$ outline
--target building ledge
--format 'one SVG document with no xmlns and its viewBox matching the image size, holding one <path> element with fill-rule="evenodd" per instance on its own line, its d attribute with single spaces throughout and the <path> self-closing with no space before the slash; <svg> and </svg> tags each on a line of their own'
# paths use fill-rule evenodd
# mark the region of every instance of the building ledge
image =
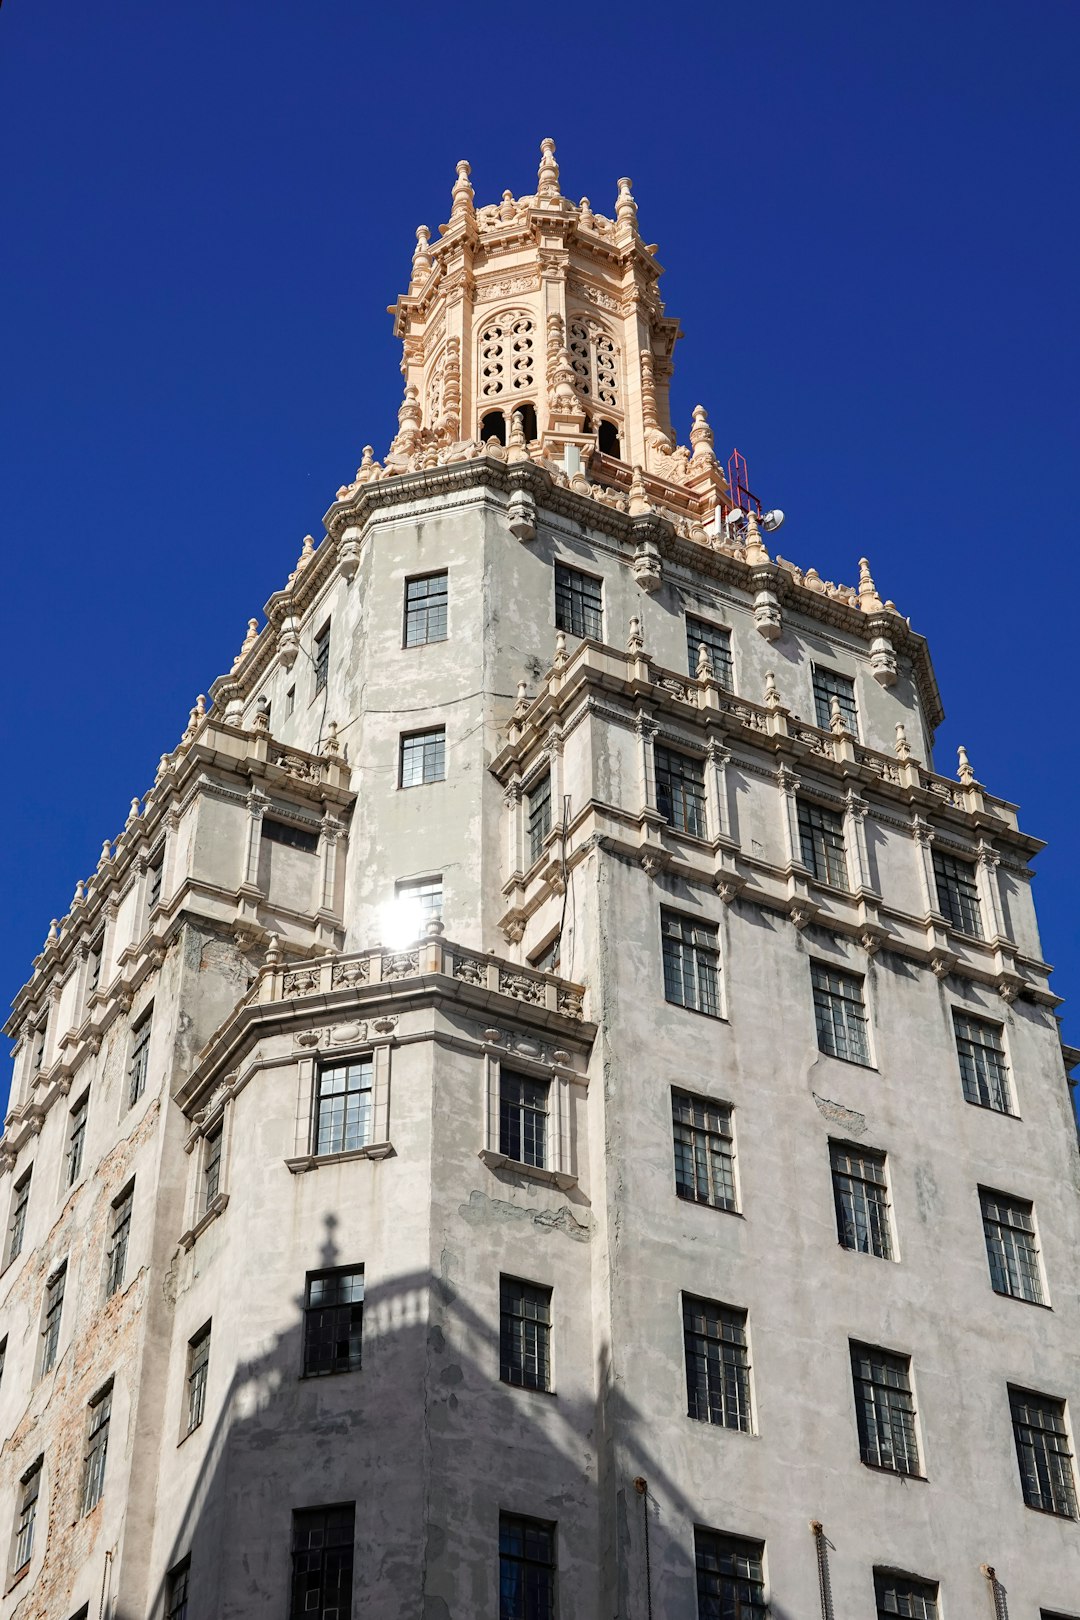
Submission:
<svg viewBox="0 0 1080 1620">
<path fill-rule="evenodd" d="M 212 1202 L 202 1217 L 179 1238 L 180 1247 L 187 1251 L 191 1249 L 199 1237 L 225 1210 L 229 1202 L 229 1195 L 221 1192 Z"/>
<path fill-rule="evenodd" d="M 332 1165 L 365 1160 L 380 1161 L 396 1155 L 396 1150 L 388 1140 L 356 1149 L 329 1154 L 308 1154 L 286 1159 L 284 1162 L 291 1174 L 297 1175 Z"/>
<path fill-rule="evenodd" d="M 479 1152 L 478 1156 L 491 1171 L 508 1170 L 543 1184 L 553 1186 L 565 1191 L 578 1185 L 578 1177 L 570 1173 L 530 1165 L 514 1159 L 505 1154 L 483 1147 Z"/>
</svg>

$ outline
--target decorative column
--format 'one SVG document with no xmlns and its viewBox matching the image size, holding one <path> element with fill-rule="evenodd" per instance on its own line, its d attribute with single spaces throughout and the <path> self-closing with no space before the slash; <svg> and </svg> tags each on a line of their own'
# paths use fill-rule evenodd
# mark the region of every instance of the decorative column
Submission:
<svg viewBox="0 0 1080 1620">
<path fill-rule="evenodd" d="M 801 780 L 788 766 L 781 764 L 777 769 L 775 777 L 780 795 L 782 822 L 789 867 L 804 872 L 799 835 L 796 794 Z"/>
<path fill-rule="evenodd" d="M 246 804 L 249 818 L 247 829 L 243 877 L 241 887 L 260 895 L 258 873 L 263 819 L 269 800 L 259 788 L 252 788 L 247 797 Z"/>
<path fill-rule="evenodd" d="M 867 801 L 860 797 L 854 788 L 849 788 L 846 795 L 844 818 L 844 829 L 850 880 L 856 894 L 870 893 L 876 897 L 871 878 L 865 823 L 865 818 L 869 808 Z"/>
<path fill-rule="evenodd" d="M 926 912 L 927 920 L 939 918 L 932 854 L 932 847 L 934 836 L 933 828 L 916 812 L 912 819 L 912 836 L 916 847 L 918 867 Z"/>
<path fill-rule="evenodd" d="M 508 814 L 507 825 L 507 879 L 519 878 L 524 870 L 524 825 L 523 792 L 520 777 L 516 775 L 507 785 L 503 801 Z"/>
<path fill-rule="evenodd" d="M 710 738 L 706 744 L 707 768 L 705 773 L 708 823 L 713 841 L 730 838 L 727 800 L 726 767 L 731 758 L 730 752 L 718 739 Z"/>
<path fill-rule="evenodd" d="M 650 715 L 639 711 L 634 721 L 638 742 L 639 784 L 639 810 L 644 816 L 650 811 L 657 815 L 656 804 L 654 766 L 652 746 L 659 727 Z"/>
<path fill-rule="evenodd" d="M 976 875 L 983 915 L 988 937 L 991 941 L 1006 940 L 1007 936 L 997 872 L 1000 862 L 1000 857 L 987 838 L 981 838 L 977 848 Z"/>
<path fill-rule="evenodd" d="M 336 903 L 339 860 L 338 846 L 346 837 L 343 823 L 327 810 L 323 815 L 320 828 L 318 892 L 316 911 L 319 916 L 337 919 L 341 913 Z"/>
</svg>

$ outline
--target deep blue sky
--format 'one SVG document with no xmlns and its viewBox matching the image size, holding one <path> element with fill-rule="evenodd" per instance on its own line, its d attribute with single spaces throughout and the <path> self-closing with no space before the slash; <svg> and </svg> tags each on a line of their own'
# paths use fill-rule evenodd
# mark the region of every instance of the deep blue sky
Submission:
<svg viewBox="0 0 1080 1620">
<path fill-rule="evenodd" d="M 860 0 L 697 6 L 489 7 L 221 0 L 177 7 L 137 0 L 8 0 L 0 13 L 0 138 L 4 174 L 0 376 L 7 661 L 0 994 L 16 992 L 48 928 L 183 728 L 191 702 L 231 661 L 245 632 L 370 440 L 381 455 L 394 429 L 401 380 L 386 306 L 405 285 L 416 224 L 446 220 L 456 158 L 470 158 L 478 204 L 533 188 L 541 136 L 555 136 L 564 189 L 611 213 L 618 175 L 632 175 L 645 239 L 659 242 L 667 307 L 684 322 L 673 401 L 683 440 L 695 402 L 707 405 L 722 454 L 738 443 L 765 503 L 786 509 L 783 554 L 849 582 L 866 552 L 879 585 L 929 638 L 948 712 L 936 760 L 949 773 L 961 740 L 990 790 L 1021 802 L 1024 826 L 1051 843 L 1036 864 L 1044 946 L 1059 994 L 1080 993 L 1075 831 L 1077 670 L 1070 617 L 1080 578 L 1076 557 L 1078 6 L 1075 0 L 934 0 L 891 6 Z"/>
</svg>

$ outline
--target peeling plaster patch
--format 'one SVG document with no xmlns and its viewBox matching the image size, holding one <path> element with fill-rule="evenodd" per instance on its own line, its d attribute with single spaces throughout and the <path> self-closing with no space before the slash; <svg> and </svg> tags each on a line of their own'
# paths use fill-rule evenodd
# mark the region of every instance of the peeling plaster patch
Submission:
<svg viewBox="0 0 1080 1620">
<path fill-rule="evenodd" d="M 939 1221 L 943 1207 L 936 1180 L 927 1165 L 917 1165 L 915 1173 L 916 1202 L 920 1219 L 926 1224 L 935 1224 Z"/>
<path fill-rule="evenodd" d="M 864 1115 L 812 1092 L 813 1099 L 822 1115 L 831 1123 L 855 1136 L 861 1136 L 867 1129 L 866 1119 Z"/>
<path fill-rule="evenodd" d="M 470 1225 L 477 1226 L 495 1222 L 509 1223 L 515 1220 L 526 1220 L 543 1230 L 558 1230 L 575 1241 L 588 1242 L 590 1238 L 589 1227 L 578 1220 L 566 1204 L 555 1210 L 529 1208 L 504 1200 L 491 1198 L 480 1190 L 474 1189 L 467 1204 L 459 1205 L 459 1213 Z"/>
</svg>

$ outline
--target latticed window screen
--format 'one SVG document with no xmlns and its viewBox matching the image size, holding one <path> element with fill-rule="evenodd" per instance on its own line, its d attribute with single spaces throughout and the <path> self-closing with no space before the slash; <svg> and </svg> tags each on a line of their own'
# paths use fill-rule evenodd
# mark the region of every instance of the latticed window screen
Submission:
<svg viewBox="0 0 1080 1620">
<path fill-rule="evenodd" d="M 688 672 L 692 677 L 697 675 L 701 645 L 705 646 L 715 681 L 726 690 L 734 691 L 734 678 L 730 631 L 724 628 L 687 615 L 686 619 Z"/>
<path fill-rule="evenodd" d="M 313 1152 L 318 1155 L 352 1151 L 367 1146 L 372 1140 L 374 1062 L 371 1053 L 358 1057 L 347 1063 L 321 1068 L 317 1076 L 314 1115 Z"/>
<path fill-rule="evenodd" d="M 843 1247 L 887 1259 L 892 1259 L 892 1248 L 885 1155 L 870 1149 L 859 1149 L 845 1144 L 831 1143 L 830 1152 L 839 1241 Z"/>
<path fill-rule="evenodd" d="M 1073 1458 L 1070 1446 L 1063 1400 L 1025 1390 L 1010 1388 L 1010 1404 L 1024 1500 L 1028 1506 L 1050 1513 L 1075 1519 L 1078 1515 Z"/>
<path fill-rule="evenodd" d="M 571 364 L 575 374 L 575 386 L 582 397 L 603 406 L 618 407 L 617 350 L 615 343 L 598 321 L 579 318 L 569 322 L 569 351 Z"/>
<path fill-rule="evenodd" d="M 969 935 L 982 938 L 983 934 L 979 893 L 974 864 L 957 858 L 935 848 L 932 856 L 939 910 L 952 927 Z"/>
<path fill-rule="evenodd" d="M 1006 1113 L 1011 1112 L 1008 1072 L 1000 1026 L 954 1011 L 954 1024 L 964 1097 L 970 1103 Z"/>
<path fill-rule="evenodd" d="M 106 1297 L 110 1296 L 122 1287 L 125 1275 L 133 1206 L 133 1187 L 129 1187 L 120 1197 L 113 1207 L 107 1254 L 106 1285 Z"/>
<path fill-rule="evenodd" d="M 555 1524 L 501 1513 L 499 1532 L 499 1620 L 554 1620 L 556 1569 Z"/>
<path fill-rule="evenodd" d="M 111 1411 L 112 1389 L 111 1384 L 90 1407 L 87 1447 L 84 1459 L 82 1501 L 82 1514 L 87 1514 L 96 1506 L 102 1495 L 104 1480 Z"/>
<path fill-rule="evenodd" d="M 403 735 L 401 739 L 400 776 L 400 786 L 404 788 L 445 780 L 445 727 L 440 727 L 424 732 Z"/>
<path fill-rule="evenodd" d="M 556 628 L 580 637 L 603 640 L 602 600 L 602 585 L 599 579 L 556 562 L 555 569 L 555 618 Z"/>
<path fill-rule="evenodd" d="M 128 1105 L 133 1107 L 143 1094 L 147 1080 L 149 1053 L 152 1027 L 152 1016 L 148 1011 L 132 1031 L 132 1041 L 128 1066 Z"/>
<path fill-rule="evenodd" d="M 29 1199 L 32 1172 L 28 1170 L 15 1188 L 11 1218 L 9 1226 L 7 1260 L 8 1264 L 17 1257 L 22 1249 L 25 1233 L 26 1216 Z"/>
<path fill-rule="evenodd" d="M 878 1620 L 887 1620 L 891 1617 L 903 1617 L 907 1620 L 938 1620 L 938 1583 L 875 1570 L 875 1595 Z"/>
<path fill-rule="evenodd" d="M 443 641 L 447 636 L 448 575 L 442 572 L 406 581 L 405 610 L 405 632 L 404 643 L 407 648 Z"/>
<path fill-rule="evenodd" d="M 980 1189 L 981 1210 L 992 1283 L 998 1293 L 1037 1303 L 1044 1303 L 1032 1203 L 985 1189 Z"/>
<path fill-rule="evenodd" d="M 675 913 L 663 911 L 661 917 L 665 996 L 668 1001 L 713 1016 L 719 1016 L 719 998 L 718 994 L 719 960 L 717 929 L 713 926 Z"/>
<path fill-rule="evenodd" d="M 699 838 L 707 837 L 706 797 L 703 761 L 656 743 L 654 755 L 657 807 L 668 823 L 677 829 Z"/>
<path fill-rule="evenodd" d="M 729 1211 L 737 1211 L 731 1107 L 675 1089 L 672 1093 L 672 1104 L 676 1190 L 679 1197 Z"/>
<path fill-rule="evenodd" d="M 43 1458 L 39 1458 L 22 1478 L 15 1534 L 15 1542 L 12 1563 L 16 1573 L 29 1564 L 33 1551 L 37 1506 L 39 1496 Z"/>
<path fill-rule="evenodd" d="M 190 1558 L 185 1558 L 169 1572 L 167 1578 L 165 1620 L 188 1620 L 188 1594 L 190 1579 Z"/>
<path fill-rule="evenodd" d="M 527 827 L 530 864 L 539 859 L 552 824 L 552 807 L 551 802 L 552 790 L 550 773 L 545 773 L 527 793 Z"/>
<path fill-rule="evenodd" d="M 871 1466 L 908 1475 L 918 1475 L 920 1471 L 909 1358 L 869 1346 L 851 1343 L 851 1356 L 860 1447 L 863 1462 Z"/>
<path fill-rule="evenodd" d="M 483 398 L 491 399 L 532 389 L 535 378 L 534 322 L 526 316 L 509 314 L 491 322 L 481 332 L 478 346 L 480 370 L 480 393 Z"/>
<path fill-rule="evenodd" d="M 751 1428 L 750 1380 L 745 1311 L 684 1294 L 683 1299 L 684 1342 L 689 1416 L 729 1428 L 747 1431 Z"/>
<path fill-rule="evenodd" d="M 550 1082 L 532 1078 L 500 1066 L 499 1081 L 499 1151 L 510 1159 L 539 1168 L 547 1168 L 547 1147 Z"/>
<path fill-rule="evenodd" d="M 800 799 L 797 806 L 798 826 L 802 861 L 817 880 L 844 891 L 850 887 L 842 816 L 832 809 Z"/>
<path fill-rule="evenodd" d="M 45 1310 L 42 1328 L 42 1343 L 40 1371 L 43 1375 L 52 1369 L 56 1362 L 66 1282 L 66 1261 L 49 1280 L 46 1287 Z"/>
<path fill-rule="evenodd" d="M 695 1553 L 698 1620 L 768 1620 L 763 1572 L 764 1544 L 702 1528 L 695 1528 Z"/>
<path fill-rule="evenodd" d="M 223 1143 L 223 1127 L 219 1125 L 205 1138 L 203 1154 L 202 1214 L 209 1212 L 218 1196 L 220 1191 L 222 1147 Z"/>
<path fill-rule="evenodd" d="M 72 1186 L 80 1174 L 83 1158 L 88 1110 L 88 1097 L 84 1096 L 71 1113 L 66 1165 L 68 1187 Z"/>
<path fill-rule="evenodd" d="M 355 1267 L 311 1273 L 307 1275 L 304 1323 L 303 1372 L 306 1377 L 321 1376 L 352 1371 L 361 1367 L 364 1293 L 364 1267 Z"/>
<path fill-rule="evenodd" d="M 819 1048 L 827 1054 L 861 1064 L 869 1064 L 870 1057 L 866 1015 L 863 1000 L 863 981 L 859 977 L 835 970 L 815 961 L 811 966 L 815 1016 Z"/>
<path fill-rule="evenodd" d="M 831 728 L 831 702 L 833 697 L 837 698 L 846 728 L 854 736 L 858 737 L 858 716 L 853 679 L 828 669 L 815 667 L 813 671 L 813 690 L 816 723 L 819 728 L 827 730 Z"/>
<path fill-rule="evenodd" d="M 290 1620 L 352 1620 L 353 1553 L 355 1509 L 354 1503 L 294 1511 L 293 1518 Z"/>
<path fill-rule="evenodd" d="M 503 1277 L 500 1286 L 500 1376 L 504 1382 L 526 1388 L 547 1391 L 551 1386 L 550 1347 L 551 1319 L 551 1289 Z"/>
</svg>

